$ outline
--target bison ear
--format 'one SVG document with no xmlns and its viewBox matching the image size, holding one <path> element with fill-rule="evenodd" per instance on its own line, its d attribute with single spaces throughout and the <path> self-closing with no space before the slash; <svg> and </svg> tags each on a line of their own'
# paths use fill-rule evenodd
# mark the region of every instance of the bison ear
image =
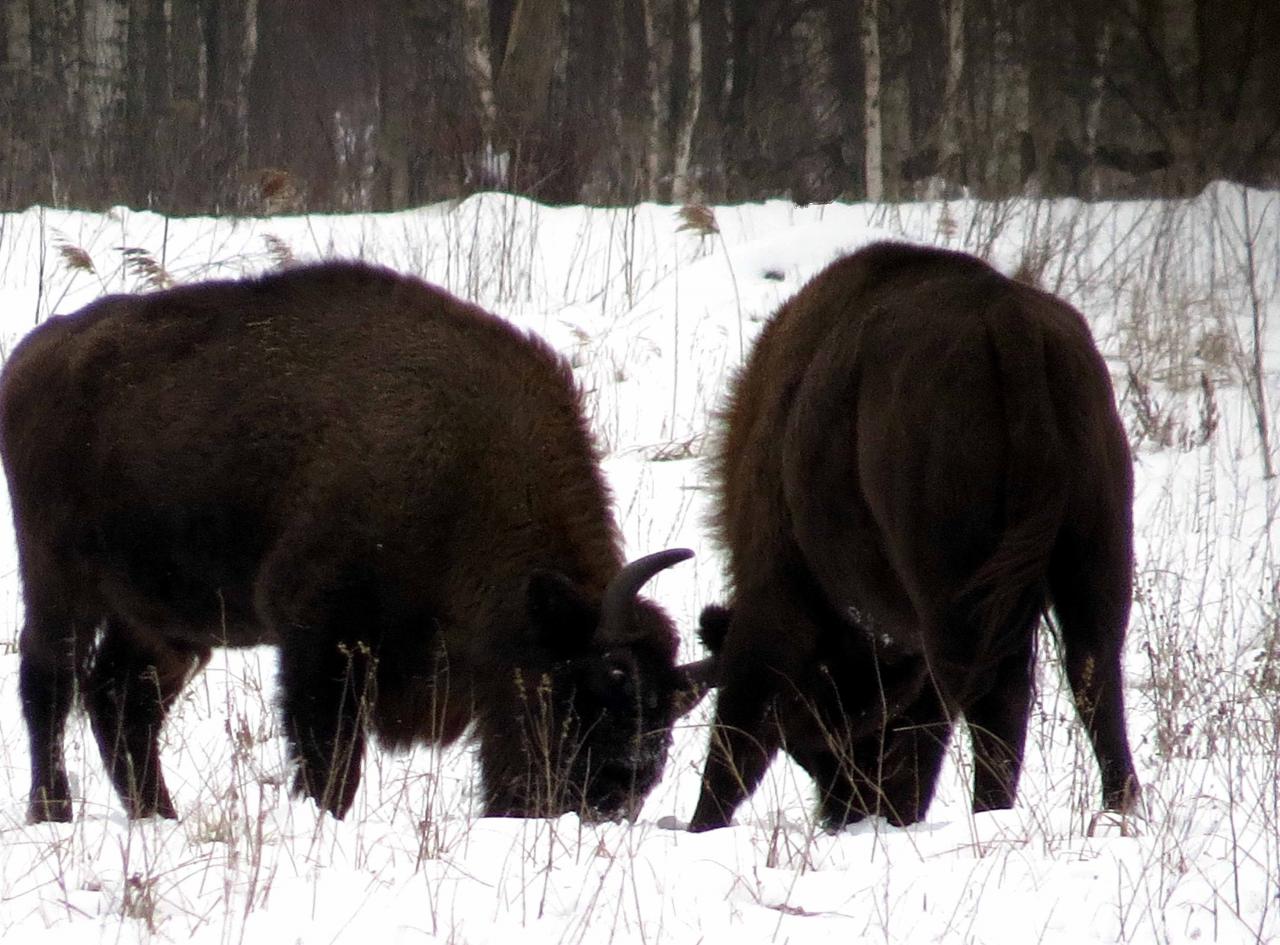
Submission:
<svg viewBox="0 0 1280 945">
<path fill-rule="evenodd" d="M 565 656 L 584 651 L 594 635 L 599 616 L 598 612 L 579 588 L 566 576 L 555 571 L 537 570 L 530 575 L 527 587 L 527 603 L 530 628 L 536 641 Z"/>
<path fill-rule="evenodd" d="M 721 605 L 709 605 L 703 609 L 700 616 L 699 637 L 705 648 L 713 654 L 718 654 L 721 650 L 728 632 L 732 617 L 732 612 L 728 607 Z"/>
</svg>

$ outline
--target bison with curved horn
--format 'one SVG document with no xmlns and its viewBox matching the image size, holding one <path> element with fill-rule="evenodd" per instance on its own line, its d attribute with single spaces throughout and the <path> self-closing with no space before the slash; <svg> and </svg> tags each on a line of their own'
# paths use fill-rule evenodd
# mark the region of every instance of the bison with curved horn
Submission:
<svg viewBox="0 0 1280 945">
<path fill-rule="evenodd" d="M 39 326 L 15 350 L 0 379 L 0 446 L 10 488 L 27 616 L 20 637 L 20 698 L 30 737 L 32 820 L 69 820 L 73 808 L 63 756 L 64 727 L 78 691 L 114 787 L 132 816 L 176 816 L 159 764 L 160 726 L 185 683 L 218 648 L 270 644 L 278 648 L 280 706 L 299 791 L 339 818 L 352 807 L 368 731 L 390 747 L 455 741 L 474 723 L 487 814 L 532 816 L 571 811 L 602 817 L 631 813 L 661 775 L 674 719 L 700 695 L 704 666 L 676 666 L 677 635 L 665 613 L 637 593 L 649 578 L 692 553 L 676 548 L 624 564 L 609 497 L 570 368 L 541 341 L 427 283 L 362 264 L 334 261 L 242 281 L 211 282 L 142 295 L 108 297 Z"/>
<path fill-rule="evenodd" d="M 1023 760 L 1037 625 L 1050 608 L 1055 616 L 1070 685 L 1101 770 L 1104 804 L 1122 812 L 1136 805 L 1138 786 L 1125 731 L 1120 658 L 1131 600 L 1132 462 L 1107 371 L 1081 314 L 1057 298 L 1009 279 L 964 253 L 881 242 L 836 261 L 810 281 L 766 326 L 732 392 L 718 441 L 716 526 L 730 561 L 731 605 L 703 611 L 703 639 L 717 655 L 719 688 L 709 757 L 691 829 L 725 826 L 782 747 L 816 780 L 821 820 L 832 829 L 876 812 L 901 825 L 925 815 L 955 719 L 965 717 L 974 746 L 973 808 L 983 810 L 1012 806 Z"/>
</svg>

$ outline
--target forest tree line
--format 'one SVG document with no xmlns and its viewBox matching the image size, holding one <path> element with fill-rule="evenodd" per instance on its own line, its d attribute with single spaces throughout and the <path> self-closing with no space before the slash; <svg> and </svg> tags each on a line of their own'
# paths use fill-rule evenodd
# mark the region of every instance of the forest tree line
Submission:
<svg viewBox="0 0 1280 945">
<path fill-rule="evenodd" d="M 515 191 L 555 203 L 726 202 L 781 196 L 803 201 L 911 198 L 966 193 L 992 198 L 1027 193 L 1095 198 L 1192 194 L 1217 177 L 1263 186 L 1280 186 L 1280 4 L 1272 0 L 362 0 L 5 0 L 0 7 L 0 206 L 10 209 L 39 204 L 95 208 L 120 203 L 174 213 L 380 210 L 405 207 L 491 188 Z"/>
</svg>

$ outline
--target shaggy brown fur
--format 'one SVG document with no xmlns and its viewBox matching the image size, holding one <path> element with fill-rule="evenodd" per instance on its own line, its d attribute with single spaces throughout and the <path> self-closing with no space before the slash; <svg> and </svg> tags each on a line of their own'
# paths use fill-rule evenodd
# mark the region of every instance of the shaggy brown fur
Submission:
<svg viewBox="0 0 1280 945">
<path fill-rule="evenodd" d="M 295 788 L 340 817 L 350 808 L 358 782 L 367 728 L 391 746 L 451 742 L 475 721 L 488 812 L 541 815 L 570 809 L 609 816 L 635 805 L 660 777 L 676 711 L 688 706 L 692 681 L 674 662 L 677 636 L 663 612 L 634 593 L 648 576 L 690 554 L 678 549 L 623 567 L 621 543 L 571 371 L 544 343 L 426 283 L 362 264 L 328 263 L 239 282 L 213 282 L 144 295 L 109 297 L 38 327 L 15 351 L 0 380 L 0 445 L 11 492 L 27 612 L 21 636 L 20 693 L 32 744 L 31 818 L 68 819 L 73 811 L 62 755 L 63 729 L 78 686 L 113 783 L 133 816 L 175 815 L 158 761 L 158 735 L 168 708 L 214 646 L 278 646 L 281 712 L 298 773 Z"/>
<path fill-rule="evenodd" d="M 1005 278 L 974 257 L 939 250 L 882 242 L 839 260 L 817 276 L 768 323 L 733 390 L 718 445 L 718 535 L 730 558 L 732 605 L 704 613 L 703 638 L 719 655 L 719 692 L 710 753 L 692 829 L 721 827 L 756 786 L 777 749 L 783 747 L 817 780 L 823 822 L 834 828 L 874 812 L 902 825 L 924 817 L 954 720 L 963 714 L 974 737 L 974 809 L 1004 808 L 1013 804 L 1026 734 L 1036 626 L 1050 604 L 1058 620 L 1070 683 L 1101 768 L 1105 805 L 1125 810 L 1136 800 L 1137 784 L 1125 733 L 1120 660 L 1131 595 L 1132 463 L 1106 370 L 1080 314 L 1057 298 Z"/>
</svg>

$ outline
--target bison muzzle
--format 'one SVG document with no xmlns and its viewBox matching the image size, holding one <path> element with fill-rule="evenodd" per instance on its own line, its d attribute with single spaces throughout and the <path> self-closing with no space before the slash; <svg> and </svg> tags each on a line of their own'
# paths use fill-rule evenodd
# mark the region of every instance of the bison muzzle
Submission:
<svg viewBox="0 0 1280 945">
<path fill-rule="evenodd" d="M 20 639 L 20 698 L 30 737 L 32 820 L 69 820 L 73 808 L 63 756 L 64 727 L 78 692 L 114 786 L 133 817 L 176 814 L 159 765 L 160 726 L 186 681 L 210 658 L 211 648 L 270 644 L 278 648 L 280 707 L 299 792 L 340 818 L 354 803 L 367 731 L 390 747 L 452 742 L 474 724 L 487 814 L 539 815 L 570 811 L 605 817 L 632 812 L 661 775 L 674 720 L 698 695 L 700 668 L 676 666 L 677 635 L 662 610 L 636 593 L 651 576 L 691 554 L 676 548 L 625 565 L 608 493 L 571 371 L 544 343 L 424 282 L 358 263 L 326 263 L 242 281 L 211 282 L 142 295 L 108 297 L 37 327 L 14 352 L 0 380 L 0 445 L 11 494 L 26 612 Z"/>
<path fill-rule="evenodd" d="M 807 284 L 766 326 L 733 389 L 720 432 L 716 460 L 718 538 L 730 557 L 731 604 L 703 612 L 703 640 L 717 653 L 719 686 L 709 757 L 691 829 L 725 826 L 782 747 L 816 780 L 821 820 L 832 829 L 876 812 L 901 825 L 921 819 L 930 802 L 955 719 L 965 717 L 974 746 L 973 808 L 983 810 L 1012 806 L 1022 763 L 1031 693 L 1036 627 L 1051 607 L 1056 620 L 1071 689 L 1100 766 L 1104 802 L 1109 809 L 1130 810 L 1139 792 L 1123 721 L 1121 654 L 1131 601 L 1132 462 L 1107 371 L 1081 315 L 1056 297 L 1006 278 L 973 256 L 884 242 L 837 260 Z"/>
</svg>

